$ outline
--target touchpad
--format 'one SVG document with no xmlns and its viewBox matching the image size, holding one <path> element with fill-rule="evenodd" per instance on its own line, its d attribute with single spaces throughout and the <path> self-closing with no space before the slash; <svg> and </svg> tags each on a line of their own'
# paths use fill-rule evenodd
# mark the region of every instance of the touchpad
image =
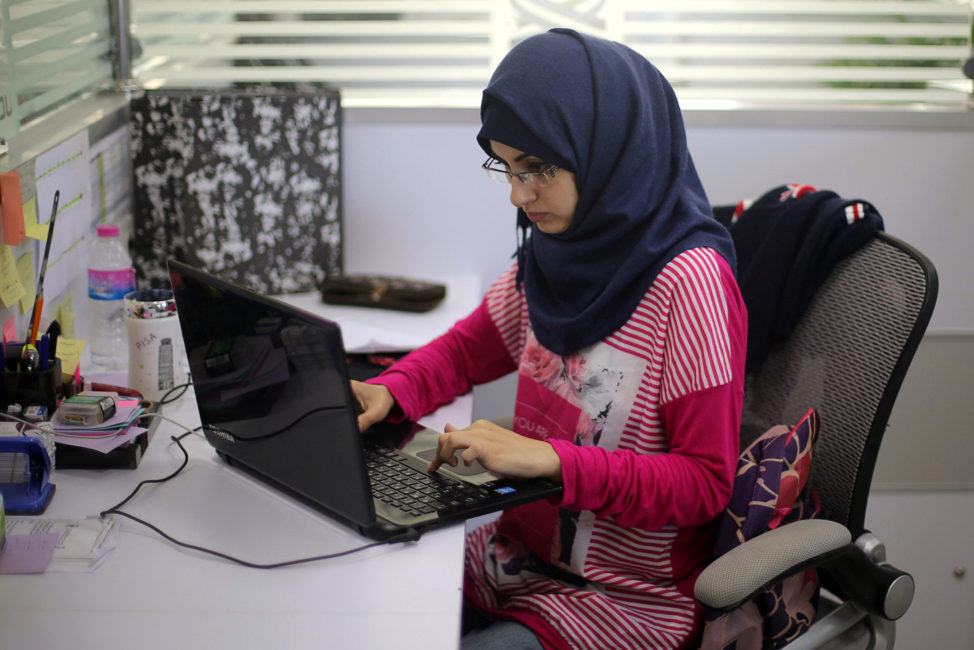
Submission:
<svg viewBox="0 0 974 650">
<path fill-rule="evenodd" d="M 483 473 L 489 471 L 477 461 L 474 461 L 470 466 L 466 466 L 460 455 L 460 450 L 455 454 L 458 460 L 458 464 L 454 467 L 444 463 L 441 468 L 449 472 L 462 476 L 471 476 Z M 415 452 L 415 455 L 427 462 L 431 461 L 436 453 L 436 449 L 427 449 L 421 451 Z"/>
</svg>

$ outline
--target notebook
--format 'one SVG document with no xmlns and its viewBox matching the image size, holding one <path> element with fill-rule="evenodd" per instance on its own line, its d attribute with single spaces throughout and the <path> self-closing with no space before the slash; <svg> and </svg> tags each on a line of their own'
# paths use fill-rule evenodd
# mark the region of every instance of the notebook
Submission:
<svg viewBox="0 0 974 650">
<path fill-rule="evenodd" d="M 178 261 L 169 260 L 168 267 L 204 436 L 222 459 L 270 485 L 306 503 L 373 539 L 389 539 L 559 494 L 562 486 L 546 479 L 519 480 L 495 476 L 477 464 L 426 472 L 440 434 L 411 422 L 379 424 L 364 433 L 358 432 L 356 404 L 351 392 L 346 358 L 339 324 L 227 282 Z"/>
</svg>

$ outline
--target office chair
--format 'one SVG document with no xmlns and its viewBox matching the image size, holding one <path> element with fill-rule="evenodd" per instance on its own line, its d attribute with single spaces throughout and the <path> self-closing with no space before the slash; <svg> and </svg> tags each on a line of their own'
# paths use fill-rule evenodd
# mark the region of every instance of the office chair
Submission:
<svg viewBox="0 0 974 650">
<path fill-rule="evenodd" d="M 911 246 L 881 231 L 874 238 L 835 266 L 787 339 L 774 345 L 759 371 L 747 378 L 742 426 L 742 449 L 771 426 L 796 422 L 813 406 L 822 418 L 807 486 L 820 498 L 821 510 L 816 518 L 788 524 L 756 536 L 713 561 L 701 575 L 694 590 L 699 601 L 714 611 L 732 611 L 786 576 L 808 568 L 817 568 L 823 588 L 815 621 L 787 648 L 840 647 L 889 648 L 895 641 L 895 621 L 907 611 L 915 591 L 912 576 L 887 564 L 884 544 L 864 527 L 865 510 L 877 454 L 895 398 L 933 311 L 938 288 L 937 275 L 931 262 Z"/>
</svg>

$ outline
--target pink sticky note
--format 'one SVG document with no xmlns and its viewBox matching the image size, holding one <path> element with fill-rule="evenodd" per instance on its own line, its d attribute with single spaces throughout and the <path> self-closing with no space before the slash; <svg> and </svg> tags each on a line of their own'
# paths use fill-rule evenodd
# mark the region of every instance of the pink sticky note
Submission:
<svg viewBox="0 0 974 650">
<path fill-rule="evenodd" d="M 11 535 L 7 537 L 3 553 L 0 556 L 0 574 L 29 574 L 44 573 L 52 560 L 56 545 L 60 537 L 59 533 L 44 533 L 42 534 L 18 535 Z"/>
<path fill-rule="evenodd" d="M 17 246 L 26 235 L 24 226 L 23 207 L 19 176 L 18 172 L 8 172 L 0 174 L 0 213 L 2 213 L 3 233 L 3 243 L 12 246 Z"/>
<path fill-rule="evenodd" d="M 16 327 L 13 315 L 3 324 L 3 342 L 6 343 L 17 341 Z"/>
</svg>

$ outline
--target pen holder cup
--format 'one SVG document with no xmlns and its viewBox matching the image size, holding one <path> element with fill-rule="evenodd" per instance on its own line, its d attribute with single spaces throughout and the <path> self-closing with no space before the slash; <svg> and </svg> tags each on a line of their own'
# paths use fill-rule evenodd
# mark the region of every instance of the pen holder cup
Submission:
<svg viewBox="0 0 974 650">
<path fill-rule="evenodd" d="M 50 364 L 48 370 L 22 371 L 18 369 L 20 359 L 6 359 L 2 383 L 3 391 L 1 401 L 4 407 L 15 403 L 19 404 L 25 409 L 33 405 L 41 405 L 47 408 L 48 419 L 52 416 L 57 405 L 58 395 L 62 385 L 61 362 L 60 358 L 55 358 Z"/>
<path fill-rule="evenodd" d="M 150 289 L 131 292 L 125 295 L 125 324 L 129 350 L 129 366 L 128 385 L 139 391 L 147 400 L 158 401 L 165 397 L 172 388 L 187 382 L 187 365 L 174 296 L 172 290 Z"/>
</svg>

